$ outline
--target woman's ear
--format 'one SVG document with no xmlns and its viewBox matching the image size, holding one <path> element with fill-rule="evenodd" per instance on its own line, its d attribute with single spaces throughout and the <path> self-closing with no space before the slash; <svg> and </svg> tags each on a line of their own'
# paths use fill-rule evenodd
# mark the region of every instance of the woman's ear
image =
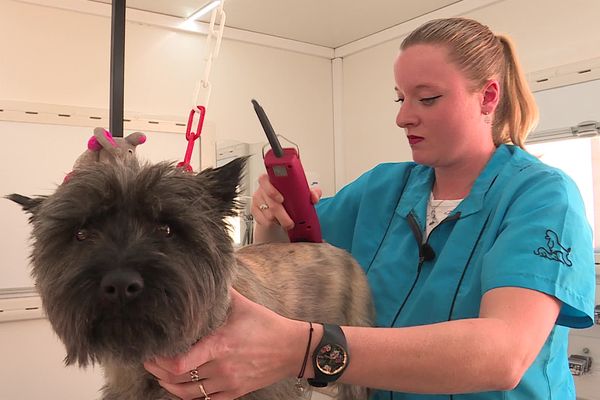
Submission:
<svg viewBox="0 0 600 400">
<path fill-rule="evenodd" d="M 493 114 L 495 110 L 498 105 L 500 98 L 500 87 L 498 81 L 495 79 L 491 79 L 486 82 L 482 89 L 482 95 L 481 112 L 486 115 Z"/>
</svg>

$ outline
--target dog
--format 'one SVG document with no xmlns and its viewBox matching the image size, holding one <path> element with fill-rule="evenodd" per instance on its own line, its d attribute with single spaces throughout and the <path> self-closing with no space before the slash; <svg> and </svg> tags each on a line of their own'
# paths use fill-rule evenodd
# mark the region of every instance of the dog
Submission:
<svg viewBox="0 0 600 400">
<path fill-rule="evenodd" d="M 235 251 L 225 218 L 236 214 L 242 208 L 237 199 L 246 159 L 239 158 L 219 168 L 206 169 L 197 174 L 188 173 L 170 163 L 146 164 L 130 158 L 101 166 L 81 166 L 50 196 L 28 197 L 16 194 L 7 195 L 28 213 L 32 229 L 32 274 L 49 321 L 66 348 L 65 364 L 84 366 L 99 363 L 105 371 L 105 384 L 102 390 L 102 400 L 146 400 L 173 399 L 142 366 L 144 361 L 158 357 L 170 357 L 189 351 L 193 344 L 223 324 L 228 314 L 231 286 L 250 299 L 290 318 L 343 325 L 370 326 L 374 318 L 373 306 L 367 281 L 361 268 L 348 253 L 325 243 L 261 244 L 247 246 Z M 291 378 L 244 396 L 244 400 L 287 400 L 302 398 Z M 339 397 L 345 400 L 366 399 L 367 389 L 339 384 Z"/>
</svg>

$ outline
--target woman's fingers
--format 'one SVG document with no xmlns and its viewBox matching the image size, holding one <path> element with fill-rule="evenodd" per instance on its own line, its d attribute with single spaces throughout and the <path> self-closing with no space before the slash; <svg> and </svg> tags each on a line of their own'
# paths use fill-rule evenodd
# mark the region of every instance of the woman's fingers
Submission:
<svg viewBox="0 0 600 400">
<path fill-rule="evenodd" d="M 312 204 L 317 204 L 322 196 L 322 191 L 320 187 L 315 187 L 311 189 L 310 190 L 311 196 L 311 200 Z"/>
<path fill-rule="evenodd" d="M 231 310 L 225 324 L 193 345 L 189 352 L 184 355 L 167 359 L 160 358 L 144 363 L 145 368 L 158 379 L 159 384 L 167 391 L 184 400 L 203 399 L 208 396 L 213 400 L 233 400 L 245 394 L 270 385 L 286 377 L 293 376 L 296 372 L 292 366 L 300 363 L 301 353 L 293 346 L 299 342 L 298 336 L 304 337 L 304 331 L 300 335 L 298 327 L 304 328 L 305 323 L 287 319 L 260 305 L 251 301 L 235 290 L 231 288 Z"/>
<path fill-rule="evenodd" d="M 251 211 L 257 223 L 266 226 L 276 223 L 280 225 L 285 230 L 293 229 L 294 223 L 283 206 L 284 198 L 270 182 L 267 175 L 264 174 L 259 177 L 259 189 L 253 195 Z"/>
<path fill-rule="evenodd" d="M 262 174 L 258 179 L 259 187 L 263 191 L 265 196 L 272 199 L 273 201 L 281 204 L 284 200 L 283 196 L 279 192 L 271 183 L 267 174 Z"/>
<path fill-rule="evenodd" d="M 152 361 L 148 361 L 144 363 L 144 368 L 160 381 L 172 383 L 183 383 L 191 380 L 190 370 L 183 373 L 173 373 L 168 369 L 162 366 L 170 364 L 166 361 L 160 361 L 154 360 Z"/>
<path fill-rule="evenodd" d="M 212 380 L 208 379 L 182 384 L 172 384 L 165 382 L 158 382 L 167 391 L 183 400 L 204 399 L 208 397 L 211 399 L 217 399 L 217 395 L 222 398 L 223 397 L 218 391 L 214 389 L 216 386 Z"/>
<path fill-rule="evenodd" d="M 253 196 L 251 211 L 252 214 L 257 223 L 263 225 L 268 226 L 272 224 L 275 220 L 275 219 L 271 210 L 275 203 L 264 196 L 262 192 L 259 189 Z"/>
</svg>

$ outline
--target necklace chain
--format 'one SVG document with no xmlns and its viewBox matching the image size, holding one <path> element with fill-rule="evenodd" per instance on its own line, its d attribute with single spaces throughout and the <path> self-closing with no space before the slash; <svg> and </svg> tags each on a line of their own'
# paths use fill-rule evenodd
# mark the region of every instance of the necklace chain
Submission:
<svg viewBox="0 0 600 400">
<path fill-rule="evenodd" d="M 431 207 L 430 214 L 430 218 L 429 226 L 438 224 L 438 219 L 436 214 L 436 210 L 447 200 L 441 200 L 440 203 L 434 206 L 430 203 L 430 209 Z M 444 214 L 448 215 L 450 213 L 448 212 Z M 433 200 L 433 196 L 431 200 L 432 202 Z"/>
</svg>

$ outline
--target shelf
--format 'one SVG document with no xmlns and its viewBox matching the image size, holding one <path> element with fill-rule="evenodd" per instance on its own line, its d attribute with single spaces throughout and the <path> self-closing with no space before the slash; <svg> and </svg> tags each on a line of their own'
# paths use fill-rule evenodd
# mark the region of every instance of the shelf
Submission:
<svg viewBox="0 0 600 400">
<path fill-rule="evenodd" d="M 45 315 L 43 311 L 41 299 L 33 288 L 16 288 L 18 289 L 0 290 L 0 323 L 5 322 L 45 318 Z"/>
</svg>

